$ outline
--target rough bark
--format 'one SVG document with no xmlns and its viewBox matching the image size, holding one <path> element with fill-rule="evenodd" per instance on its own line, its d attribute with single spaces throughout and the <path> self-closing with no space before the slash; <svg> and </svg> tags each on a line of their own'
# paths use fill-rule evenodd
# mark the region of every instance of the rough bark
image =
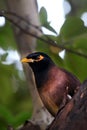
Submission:
<svg viewBox="0 0 87 130">
<path fill-rule="evenodd" d="M 23 66 L 25 73 L 26 78 L 28 83 L 29 89 L 30 92 L 32 97 L 33 107 L 34 108 L 33 110 L 32 121 L 34 121 L 34 123 L 39 124 L 43 128 L 41 129 L 45 129 L 46 127 L 52 119 L 51 120 L 51 116 L 44 107 L 40 99 L 36 89 L 34 81 L 32 72 L 30 68 L 26 65 L 23 65 Z M 18 15 L 23 17 L 28 22 L 39 27 L 40 27 L 40 23 L 39 21 L 37 5 L 36 0 L 7 0 L 6 2 L 7 6 L 7 10 L 10 12 L 12 12 Z M 34 51 L 35 51 L 36 43 L 36 38 L 32 37 L 33 36 L 28 35 L 19 28 L 18 28 L 15 26 L 13 26 L 13 28 L 15 36 L 16 39 L 19 52 L 22 57 L 28 53 L 30 53 Z M 13 16 L 10 16 L 10 20 L 11 19 L 14 21 L 18 22 L 22 27 L 27 29 L 34 34 L 38 35 L 37 36 L 41 35 L 41 32 L 36 29 L 30 25 L 31 26 L 27 26 L 26 27 L 25 22 L 24 23 L 21 19 L 17 19 Z"/>
<path fill-rule="evenodd" d="M 85 81 L 81 86 L 81 87 L 77 93 L 69 103 L 59 112 L 54 120 L 50 126 L 47 130 L 87 130 L 87 81 Z"/>
</svg>

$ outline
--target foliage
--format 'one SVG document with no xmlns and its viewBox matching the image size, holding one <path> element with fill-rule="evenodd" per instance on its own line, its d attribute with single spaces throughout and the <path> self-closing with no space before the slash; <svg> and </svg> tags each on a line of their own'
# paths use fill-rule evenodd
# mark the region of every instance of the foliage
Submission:
<svg viewBox="0 0 87 130">
<path fill-rule="evenodd" d="M 8 55 L 7 49 L 8 51 L 9 49 L 9 48 L 13 50 L 17 50 L 16 44 L 14 38 L 10 25 L 7 21 L 5 27 L 0 27 L 0 48 L 5 49 L 3 50 L 7 53 L 4 54 L 0 54 L 0 128 L 1 130 L 5 130 L 5 126 L 9 125 L 7 124 L 11 124 L 15 127 L 18 126 L 31 116 L 32 109 L 32 105 L 30 96 L 28 90 L 22 69 L 21 71 L 16 68 L 15 62 L 12 63 L 8 65 L 3 63 L 4 60 L 5 62 Z M 41 37 L 45 38 L 49 37 L 49 40 L 54 41 L 59 45 L 61 45 L 70 49 L 81 53 L 87 55 L 87 27 L 85 27 L 83 21 L 79 18 L 81 17 L 73 16 L 68 16 L 65 21 L 62 27 L 61 26 L 60 34 L 58 35 L 53 27 L 51 27 L 50 23 L 47 19 L 47 14 L 46 9 L 42 7 L 40 11 L 40 19 L 43 27 L 44 27 L 53 32 L 56 35 L 45 35 Z M 87 59 L 78 55 L 73 54 L 66 51 L 65 55 L 63 59 L 59 56 L 59 53 L 63 50 L 61 49 L 53 46 L 46 43 L 42 43 L 42 41 L 38 39 L 37 44 L 37 48 L 35 48 L 39 51 L 43 51 L 45 52 L 52 57 L 58 66 L 63 67 L 67 69 L 73 73 L 78 76 L 78 78 L 82 81 L 86 79 L 87 75 L 87 71 L 86 67 L 87 63 Z M 78 8 L 78 12 L 82 12 L 81 11 L 83 7 L 82 8 Z M 79 1 L 75 0 L 77 3 L 79 6 Z M 85 6 L 87 7 L 86 3 Z M 20 75 L 21 72 L 21 77 Z"/>
<path fill-rule="evenodd" d="M 62 45 L 64 47 L 80 53 L 86 55 L 87 55 L 87 27 L 85 27 L 83 22 L 80 17 L 74 16 L 68 16 L 65 21 L 63 25 L 60 30 L 60 34 L 58 35 L 53 36 L 51 35 L 46 35 L 49 36 L 49 40 L 54 41 L 59 45 Z M 66 51 L 65 54 L 64 58 L 62 59 L 61 59 L 58 54 L 58 56 L 56 55 L 57 54 L 61 51 L 63 50 L 55 47 L 54 48 L 50 47 L 50 45 L 45 45 L 44 47 L 44 43 L 41 43 L 43 42 L 39 40 L 38 42 L 38 46 L 37 49 L 43 51 L 44 51 L 48 53 L 53 57 L 55 56 L 55 54 L 57 57 L 57 59 L 55 58 L 56 61 L 55 61 L 61 68 L 61 66 L 69 70 L 76 75 L 77 75 L 77 76 L 80 80 L 81 81 L 85 80 L 87 76 L 86 77 L 87 73 L 86 68 L 87 63 L 87 59 L 83 56 L 83 57 L 78 56 L 80 55 L 76 55 L 72 53 L 70 53 Z M 42 8 L 40 12 L 41 12 L 43 10 L 43 15 L 46 20 L 47 20 L 47 13 L 46 13 L 44 8 Z M 44 20 L 42 20 L 42 24 L 43 26 L 46 21 Z M 41 19 L 42 17 L 41 13 L 40 14 Z M 50 30 L 48 26 L 47 29 Z M 54 31 L 51 30 L 53 33 Z M 49 46 L 49 48 L 47 47 Z"/>
<path fill-rule="evenodd" d="M 4 54 L 3 52 L 2 54 L 0 50 L 0 127 L 1 130 L 5 130 L 8 124 L 10 124 L 14 126 L 15 127 L 21 125 L 25 120 L 30 118 L 32 112 L 32 108 L 31 97 L 30 97 L 26 82 L 24 76 L 23 72 L 22 70 L 18 70 L 15 63 L 19 61 L 12 61 L 12 63 L 7 64 L 7 62 L 6 60 L 9 54 L 9 51 L 12 50 L 14 51 L 17 50 L 16 44 L 14 38 L 13 39 L 13 34 L 9 23 L 7 22 L 5 26 L 0 28 L 0 48 L 3 48 Z"/>
</svg>

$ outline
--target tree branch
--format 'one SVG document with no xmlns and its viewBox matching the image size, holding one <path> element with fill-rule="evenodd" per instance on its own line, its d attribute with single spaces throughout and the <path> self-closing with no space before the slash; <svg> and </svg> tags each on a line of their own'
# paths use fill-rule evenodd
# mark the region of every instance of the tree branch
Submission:
<svg viewBox="0 0 87 130">
<path fill-rule="evenodd" d="M 32 27 L 38 30 L 38 32 L 39 30 L 41 34 L 42 32 L 41 27 L 39 26 L 34 25 L 30 22 L 25 19 L 21 16 L 20 16 L 13 12 L 3 11 L 4 10 L 0 11 L 0 16 L 4 16 L 6 19 L 12 23 L 21 30 L 25 33 L 40 40 L 46 44 L 48 43 L 48 44 L 59 48 L 63 50 L 65 49 L 67 52 L 72 53 L 79 56 L 86 58 L 87 58 L 87 55 L 81 53 L 68 48 L 63 45 L 61 45 L 57 43 L 47 36 L 43 34 L 45 37 L 46 38 L 43 38 L 35 34 L 30 31 L 30 27 Z M 17 19 L 15 21 L 11 18 L 13 17 Z"/>
<path fill-rule="evenodd" d="M 87 79 L 81 86 L 79 90 L 69 103 L 59 112 L 54 120 L 51 124 L 49 128 L 46 130 L 87 130 Z"/>
</svg>

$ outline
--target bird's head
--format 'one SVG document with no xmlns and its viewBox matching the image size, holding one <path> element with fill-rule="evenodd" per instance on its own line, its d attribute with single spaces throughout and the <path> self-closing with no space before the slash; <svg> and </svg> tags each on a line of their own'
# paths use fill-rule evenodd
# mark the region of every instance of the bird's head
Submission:
<svg viewBox="0 0 87 130">
<path fill-rule="evenodd" d="M 24 62 L 29 64 L 33 70 L 35 73 L 35 71 L 39 71 L 40 70 L 41 71 L 45 69 L 50 67 L 50 66 L 54 64 L 50 57 L 46 54 L 42 52 L 35 52 L 33 53 L 32 53 L 28 55 L 20 61 L 23 62 Z"/>
</svg>

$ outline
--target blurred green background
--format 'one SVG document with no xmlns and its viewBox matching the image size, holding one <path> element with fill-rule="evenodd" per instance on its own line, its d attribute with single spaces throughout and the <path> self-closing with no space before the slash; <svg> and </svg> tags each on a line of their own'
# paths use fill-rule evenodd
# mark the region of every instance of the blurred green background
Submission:
<svg viewBox="0 0 87 130">
<path fill-rule="evenodd" d="M 27 85 L 20 60 L 16 44 L 12 30 L 9 22 L 7 20 L 4 27 L 0 27 L 0 130 L 5 130 L 7 125 L 10 124 L 14 127 L 16 127 L 22 124 L 26 120 L 30 118 L 32 114 L 32 103 L 31 99 Z M 41 8 L 40 13 L 40 19 L 43 27 L 47 28 L 49 30 L 55 34 L 51 35 L 47 35 L 50 39 L 54 40 L 58 44 L 66 47 L 73 50 L 81 53 L 87 55 L 87 28 L 84 24 L 84 23 L 81 19 L 82 14 L 87 12 L 87 1 L 85 0 L 73 0 L 73 3 L 71 0 L 67 0 L 71 6 L 72 11 L 67 14 L 66 15 L 66 19 L 62 27 L 61 27 L 59 35 L 57 35 L 55 30 L 54 28 L 50 26 L 50 22 L 47 19 L 47 13 L 45 9 L 46 8 Z M 82 83 L 87 77 L 87 59 L 68 52 L 64 52 L 66 53 L 62 59 L 59 54 L 62 50 L 60 49 L 47 44 L 43 43 L 39 40 L 37 40 L 37 46 L 36 50 L 45 52 L 52 57 L 55 62 L 58 66 L 63 67 L 70 71 L 77 76 L 80 80 Z M 87 21 L 87 17 L 86 15 L 86 19 Z"/>
<path fill-rule="evenodd" d="M 4 27 L 0 27 L 0 129 L 2 130 L 6 129 L 3 127 L 5 127 L 9 124 L 13 125 L 14 127 L 18 126 L 27 119 L 30 118 L 32 111 L 32 104 L 29 92 L 25 78 L 23 71 L 22 66 L 20 62 L 19 53 L 18 55 L 16 44 L 14 39 L 12 30 L 10 25 L 7 21 Z"/>
</svg>

